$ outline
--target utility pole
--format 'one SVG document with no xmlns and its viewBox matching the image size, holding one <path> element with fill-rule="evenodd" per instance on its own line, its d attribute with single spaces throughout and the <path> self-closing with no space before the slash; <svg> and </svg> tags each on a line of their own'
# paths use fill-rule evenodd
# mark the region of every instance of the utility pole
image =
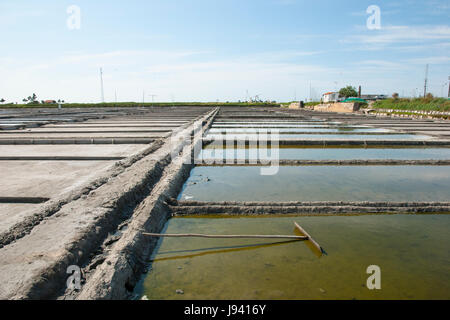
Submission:
<svg viewBox="0 0 450 320">
<path fill-rule="evenodd" d="M 310 85 L 309 92 L 309 100 L 312 101 L 312 85 L 310 80 L 310 84 L 309 82 Z"/>
<path fill-rule="evenodd" d="M 427 63 L 425 71 L 425 76 L 424 91 L 424 98 L 426 97 L 427 91 L 428 75 L 429 66 Z"/>
<path fill-rule="evenodd" d="M 104 93 L 103 78 L 103 72 L 101 67 L 100 69 L 100 73 L 101 89 L 101 100 L 103 104 L 105 102 L 104 97 Z"/>
<path fill-rule="evenodd" d="M 143 105 L 145 102 L 145 90 L 143 90 L 143 97 L 142 95 Z"/>
<path fill-rule="evenodd" d="M 448 77 L 449 83 L 448 96 L 449 99 L 450 97 L 450 76 Z"/>
<path fill-rule="evenodd" d="M 154 94 L 150 94 L 150 95 L 152 99 L 152 105 L 154 102 L 154 97 L 158 96 Z"/>
</svg>

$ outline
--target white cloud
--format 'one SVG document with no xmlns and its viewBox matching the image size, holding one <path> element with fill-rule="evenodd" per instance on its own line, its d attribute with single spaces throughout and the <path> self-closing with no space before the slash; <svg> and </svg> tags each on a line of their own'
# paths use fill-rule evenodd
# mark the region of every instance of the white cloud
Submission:
<svg viewBox="0 0 450 320">
<path fill-rule="evenodd" d="M 358 65 L 364 67 L 383 68 L 384 70 L 389 69 L 401 69 L 405 67 L 405 64 L 400 62 L 396 62 L 381 60 L 366 60 L 355 63 Z"/>
<path fill-rule="evenodd" d="M 307 57 L 325 53 L 321 51 L 287 50 L 220 58 L 209 55 L 207 59 L 202 54 L 211 52 L 193 51 L 116 50 L 108 52 L 72 52 L 60 57 L 50 58 L 35 58 L 25 61 L 15 58 L 0 58 L 0 72 L 8 75 L 8 82 L 0 83 L 0 92 L 9 94 L 5 99 L 19 101 L 31 92 L 37 92 L 39 99 L 54 98 L 62 98 L 67 101 L 98 102 L 100 96 L 98 66 L 104 66 L 105 93 L 107 101 L 114 101 L 114 91 L 118 92 L 119 101 L 142 101 L 142 91 L 158 95 L 157 101 L 171 101 L 171 96 L 184 101 L 214 101 L 218 98 L 222 101 L 244 99 L 246 89 L 252 94 L 259 94 L 263 97 L 281 101 L 293 99 L 293 91 L 297 90 L 297 96 L 303 99 L 309 95 L 309 81 L 317 93 L 334 90 L 335 86 L 343 86 L 349 84 L 356 86 L 360 84 L 368 91 L 384 93 L 385 88 L 399 87 L 399 83 L 408 83 L 411 70 L 425 63 L 448 63 L 448 57 L 442 55 L 426 58 L 405 59 L 400 61 L 389 61 L 385 59 L 368 59 L 361 61 L 355 61 L 351 67 L 346 66 L 332 67 L 325 63 L 312 64 L 303 62 L 297 57 Z M 385 74 L 390 74 L 388 80 Z"/>
<path fill-rule="evenodd" d="M 419 42 L 433 40 L 450 40 L 450 26 L 443 25 L 445 26 L 390 26 L 384 27 L 379 31 L 367 31 L 364 35 L 360 35 L 349 38 L 361 43 L 372 44 L 392 44 L 410 42 Z"/>
<path fill-rule="evenodd" d="M 407 62 L 417 64 L 423 65 L 426 64 L 433 64 L 437 65 L 444 64 L 450 64 L 450 56 L 433 56 L 431 57 L 426 57 L 420 58 L 408 59 Z"/>
<path fill-rule="evenodd" d="M 29 19 L 43 19 L 49 13 L 42 9 L 29 4 L 25 4 L 17 3 L 19 1 L 15 1 L 10 3 L 6 2 L 0 4 L 0 25 L 4 28 L 8 27 L 12 25 L 17 25 L 21 21 Z"/>
<path fill-rule="evenodd" d="M 67 55 L 58 60 L 63 63 L 72 63 L 83 62 L 100 63 L 100 64 L 104 62 L 108 63 L 112 61 L 117 62 L 121 60 L 138 59 L 158 59 L 159 61 L 162 59 L 166 60 L 175 59 L 208 53 L 203 51 L 173 51 L 151 50 L 117 50 L 119 51 L 114 51 L 102 53 L 86 54 L 81 53 L 75 54 Z"/>
<path fill-rule="evenodd" d="M 67 101 L 79 101 L 90 102 L 93 96 L 97 101 L 99 86 L 98 66 L 104 66 L 105 94 L 110 102 L 116 89 L 119 93 L 119 100 L 132 101 L 140 101 L 143 90 L 157 94 L 160 100 L 170 101 L 173 93 L 184 100 L 232 100 L 243 99 L 246 89 L 259 93 L 266 98 L 281 99 L 287 90 L 294 91 L 284 85 L 290 82 L 293 86 L 312 80 L 319 82 L 322 74 L 333 75 L 340 71 L 316 65 L 280 61 L 294 57 L 316 54 L 318 52 L 298 51 L 275 52 L 236 57 L 203 59 L 199 63 L 197 57 L 205 52 L 181 51 L 139 51 L 119 50 L 100 53 L 73 53 L 54 59 L 35 59 L 15 64 L 4 65 L 0 64 L 0 69 L 10 76 L 8 83 L 2 83 L 0 92 L 8 92 L 8 100 L 13 99 L 17 101 L 30 92 L 36 92 L 40 98 L 62 97 Z M 298 90 L 299 97 L 302 90 Z"/>
</svg>

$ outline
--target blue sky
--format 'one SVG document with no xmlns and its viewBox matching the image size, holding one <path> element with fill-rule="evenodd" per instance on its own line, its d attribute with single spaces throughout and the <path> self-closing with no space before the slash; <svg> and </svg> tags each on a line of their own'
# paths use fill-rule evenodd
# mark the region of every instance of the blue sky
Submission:
<svg viewBox="0 0 450 320">
<path fill-rule="evenodd" d="M 423 93 L 425 65 L 429 64 L 429 90 L 438 97 L 446 93 L 450 74 L 450 1 L 376 0 L 327 1 L 279 0 L 198 0 L 180 1 L 57 0 L 2 0 L 0 4 L 0 28 L 1 32 L 0 57 L 0 97 L 10 101 L 18 101 L 34 92 L 42 99 L 63 99 L 74 102 L 99 102 L 100 96 L 99 67 L 104 69 L 105 101 L 114 101 L 116 93 L 118 101 L 142 101 L 143 90 L 147 101 L 151 101 L 150 94 L 156 94 L 155 101 L 235 101 L 246 99 L 246 89 L 251 97 L 258 94 L 264 99 L 283 101 L 319 97 L 321 93 L 348 85 L 362 86 L 364 93 L 399 93 L 405 97 Z M 372 4 L 381 8 L 381 30 L 369 30 L 365 24 L 369 16 L 365 11 Z M 80 29 L 69 30 L 67 22 L 71 15 L 66 11 L 72 4 L 81 8 Z"/>
</svg>

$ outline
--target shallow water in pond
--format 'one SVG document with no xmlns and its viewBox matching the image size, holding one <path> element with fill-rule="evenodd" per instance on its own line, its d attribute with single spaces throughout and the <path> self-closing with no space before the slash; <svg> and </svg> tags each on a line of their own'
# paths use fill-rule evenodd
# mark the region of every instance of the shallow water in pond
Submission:
<svg viewBox="0 0 450 320">
<path fill-rule="evenodd" d="M 281 123 L 245 123 L 241 124 L 223 123 L 217 124 L 219 123 L 214 123 L 211 128 L 270 128 L 291 127 L 295 127 L 293 128 L 299 127 L 324 126 L 322 127 L 341 125 L 340 123 L 326 122 L 302 122 L 290 123 L 285 122 Z"/>
<path fill-rule="evenodd" d="M 257 148 L 225 149 L 212 146 L 206 146 L 200 153 L 199 158 L 208 159 L 263 159 L 278 155 L 279 159 L 296 160 L 318 160 L 373 159 L 419 160 L 430 159 L 450 159 L 450 148 L 283 148 L 277 149 Z"/>
<path fill-rule="evenodd" d="M 268 125 L 264 126 L 260 125 L 250 126 L 217 126 L 213 125 L 210 130 L 227 131 L 233 132 L 234 131 L 238 131 L 249 130 L 249 131 L 274 129 L 283 130 L 298 130 L 319 128 L 336 128 L 336 125 L 314 124 L 305 124 L 289 125 L 291 124 L 283 125 Z M 359 126 L 354 129 L 360 128 Z M 348 126 L 344 128 L 349 128 Z"/>
<path fill-rule="evenodd" d="M 259 120 L 245 121 L 241 120 L 241 121 L 219 120 L 216 119 L 213 124 L 216 125 L 225 125 L 229 124 L 240 125 L 264 124 L 283 124 L 287 123 L 292 124 L 315 123 L 326 123 L 339 124 L 342 122 L 332 121 L 326 121 L 322 119 L 316 119 L 310 118 L 312 119 L 304 120 L 306 119 L 300 120 L 269 120 L 271 119 Z"/>
<path fill-rule="evenodd" d="M 323 127 L 317 127 L 287 128 L 282 128 L 278 129 L 279 133 L 282 134 L 292 132 L 313 132 L 328 133 L 353 132 L 357 133 L 378 132 L 393 132 L 387 129 L 369 128 L 354 128 L 348 127 L 332 128 L 325 126 Z M 251 129 L 247 128 L 212 128 L 207 132 L 211 134 L 224 133 L 249 133 L 270 132 L 271 128 L 267 128 L 263 129 L 259 128 L 255 128 Z"/>
<path fill-rule="evenodd" d="M 370 134 L 372 135 L 364 134 L 279 134 L 280 139 L 288 138 L 322 140 L 425 140 L 430 139 L 433 137 L 424 135 L 404 134 Z M 210 139 L 263 139 L 261 140 L 273 138 L 276 132 L 269 132 L 263 135 L 259 134 L 254 134 L 250 133 L 246 134 L 207 134 L 205 138 Z"/>
<path fill-rule="evenodd" d="M 151 268 L 138 285 L 135 292 L 139 296 L 146 295 L 148 299 L 356 299 L 450 299 L 450 232 L 450 215 L 368 215 L 364 216 L 293 217 L 247 218 L 172 218 L 167 225 L 166 233 L 251 234 L 293 234 L 293 220 L 297 221 L 328 253 L 320 258 L 309 247 L 306 241 L 288 242 L 254 239 L 165 238 L 151 258 L 153 262 Z M 381 271 L 381 290 L 369 290 L 366 285 L 369 276 L 366 272 L 369 265 L 378 265 Z M 176 290 L 182 290 L 183 294 L 177 294 Z"/>
<path fill-rule="evenodd" d="M 178 197 L 183 200 L 214 201 L 426 201 L 450 201 L 450 166 L 288 166 L 273 168 L 252 166 L 246 167 L 228 166 L 222 167 L 195 167 Z M 276 173 L 273 175 L 260 175 L 264 173 Z"/>
</svg>

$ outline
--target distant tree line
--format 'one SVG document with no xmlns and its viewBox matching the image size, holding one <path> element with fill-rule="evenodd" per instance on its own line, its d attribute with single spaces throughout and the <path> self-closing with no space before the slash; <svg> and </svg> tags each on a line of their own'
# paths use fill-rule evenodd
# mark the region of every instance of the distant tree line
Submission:
<svg viewBox="0 0 450 320">
<path fill-rule="evenodd" d="M 56 100 L 46 100 L 48 101 L 41 100 L 40 103 L 37 96 L 34 92 L 32 95 L 27 97 L 27 98 L 22 99 L 22 102 L 25 104 L 39 104 L 54 103 L 52 104 L 61 103 L 65 103 L 65 101 L 60 99 Z"/>
<path fill-rule="evenodd" d="M 34 92 L 32 95 L 33 96 L 28 96 L 28 97 L 23 99 L 22 101 L 25 103 L 32 104 L 39 104 L 39 101 L 37 100 L 37 96 Z"/>
</svg>

